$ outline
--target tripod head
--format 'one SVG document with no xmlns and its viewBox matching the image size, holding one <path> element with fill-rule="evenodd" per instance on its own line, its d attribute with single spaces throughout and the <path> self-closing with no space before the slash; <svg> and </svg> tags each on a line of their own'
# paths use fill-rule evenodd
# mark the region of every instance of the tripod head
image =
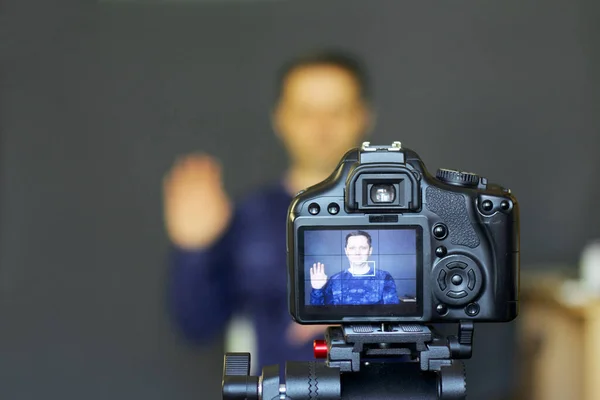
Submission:
<svg viewBox="0 0 600 400">
<path fill-rule="evenodd" d="M 423 400 L 436 399 L 457 400 L 466 398 L 466 388 L 464 364 L 458 360 L 471 358 L 474 327 L 472 321 L 460 321 L 457 336 L 444 337 L 438 334 L 432 326 L 415 324 L 367 324 L 334 326 L 327 329 L 324 341 L 315 341 L 314 347 L 315 357 L 326 361 L 296 362 L 285 362 L 285 383 L 280 382 L 278 365 L 264 367 L 260 377 L 250 376 L 250 353 L 226 353 L 223 374 L 223 400 L 332 399 L 362 399 L 375 400 L 398 399 Z"/>
</svg>

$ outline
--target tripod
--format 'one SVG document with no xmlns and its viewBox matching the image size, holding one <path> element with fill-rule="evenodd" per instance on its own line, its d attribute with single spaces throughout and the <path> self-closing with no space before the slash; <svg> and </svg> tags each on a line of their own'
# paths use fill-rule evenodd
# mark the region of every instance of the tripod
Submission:
<svg viewBox="0 0 600 400">
<path fill-rule="evenodd" d="M 260 377 L 250 376 L 250 353 L 226 353 L 223 374 L 223 400 L 294 400 L 298 399 L 347 400 L 385 400 L 392 399 L 425 400 L 434 399 L 457 400 L 466 398 L 466 383 L 464 363 L 457 360 L 470 358 L 472 353 L 473 323 L 469 321 L 460 321 L 457 336 L 442 337 L 430 325 L 408 324 L 368 324 L 335 326 L 327 329 L 324 341 L 314 341 L 315 358 L 324 358 L 326 361 L 296 362 L 285 362 L 285 383 L 280 383 L 278 365 L 264 367 Z"/>
</svg>

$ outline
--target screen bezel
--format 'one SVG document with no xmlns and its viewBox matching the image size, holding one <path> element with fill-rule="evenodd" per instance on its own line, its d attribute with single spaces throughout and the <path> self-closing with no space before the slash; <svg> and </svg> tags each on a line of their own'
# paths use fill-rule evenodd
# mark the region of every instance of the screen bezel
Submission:
<svg viewBox="0 0 600 400">
<path fill-rule="evenodd" d="M 361 225 L 301 226 L 297 228 L 296 259 L 297 271 L 296 287 L 297 295 L 297 310 L 303 321 L 361 320 L 396 319 L 421 319 L 423 315 L 423 262 L 424 258 L 423 249 L 423 228 L 420 224 L 394 225 Z M 414 230 L 416 237 L 416 284 L 417 302 L 395 304 L 316 306 L 306 305 L 305 286 L 305 264 L 304 249 L 305 231 L 311 231 L 333 230 Z"/>
</svg>

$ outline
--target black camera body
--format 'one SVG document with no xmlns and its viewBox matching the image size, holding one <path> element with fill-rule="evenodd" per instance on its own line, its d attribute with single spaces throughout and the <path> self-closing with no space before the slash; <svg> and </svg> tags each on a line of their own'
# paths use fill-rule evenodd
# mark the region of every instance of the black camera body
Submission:
<svg viewBox="0 0 600 400">
<path fill-rule="evenodd" d="M 222 380 L 224 400 L 265 398 L 386 399 L 394 398 L 460 400 L 466 399 L 466 378 L 463 360 L 472 357 L 474 322 L 507 322 L 517 317 L 519 286 L 519 213 L 517 201 L 510 191 L 475 174 L 445 169 L 438 170 L 435 177 L 428 173 L 418 154 L 395 141 L 391 146 L 372 146 L 367 141 L 360 147 L 347 152 L 334 172 L 324 181 L 297 194 L 289 208 L 287 226 L 289 312 L 297 323 L 341 325 L 327 327 L 324 339 L 314 341 L 314 356 L 325 361 L 285 362 L 285 384 L 280 381 L 279 365 L 264 367 L 261 376 L 250 376 L 250 353 L 226 353 Z M 431 323 L 438 322 L 458 323 L 458 335 L 441 335 Z"/>
<path fill-rule="evenodd" d="M 347 152 L 334 172 L 324 181 L 297 194 L 290 206 L 287 225 L 288 277 L 289 309 L 295 321 L 302 324 L 414 323 L 473 321 L 478 322 L 506 322 L 514 319 L 518 313 L 519 277 L 519 211 L 517 201 L 509 190 L 475 174 L 444 169 L 438 170 L 436 176 L 430 174 L 417 153 L 395 142 L 390 146 L 373 146 L 366 142 L 361 146 Z"/>
</svg>

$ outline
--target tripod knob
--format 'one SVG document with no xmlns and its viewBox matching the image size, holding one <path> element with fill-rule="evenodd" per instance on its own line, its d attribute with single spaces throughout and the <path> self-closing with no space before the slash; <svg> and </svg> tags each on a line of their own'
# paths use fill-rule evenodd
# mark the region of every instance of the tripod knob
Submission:
<svg viewBox="0 0 600 400">
<path fill-rule="evenodd" d="M 225 375 L 232 376 L 248 376 L 250 373 L 250 353 L 227 353 L 225 356 L 224 367 L 225 371 Z"/>
<path fill-rule="evenodd" d="M 317 359 L 326 359 L 328 354 L 328 349 L 327 342 L 324 340 L 314 340 L 313 345 L 314 357 Z"/>
<path fill-rule="evenodd" d="M 226 353 L 224 359 L 222 388 L 223 400 L 259 400 L 259 381 L 258 377 L 250 376 L 250 353 Z"/>
</svg>

